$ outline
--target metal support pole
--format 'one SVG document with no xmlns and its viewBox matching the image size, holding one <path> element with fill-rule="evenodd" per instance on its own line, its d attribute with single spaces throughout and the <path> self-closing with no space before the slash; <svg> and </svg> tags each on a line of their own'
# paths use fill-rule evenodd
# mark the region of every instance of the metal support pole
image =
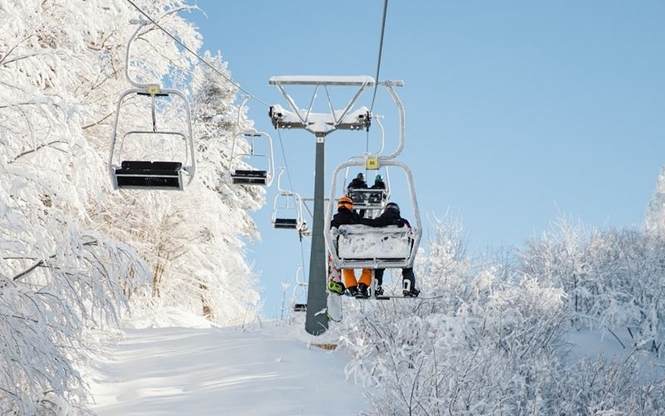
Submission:
<svg viewBox="0 0 665 416">
<path fill-rule="evenodd" d="M 324 312 L 327 307 L 327 295 L 326 290 L 327 276 L 326 253 L 324 233 L 324 226 L 325 202 L 324 195 L 325 173 L 324 169 L 325 159 L 325 133 L 317 133 L 316 140 L 315 175 L 314 204 L 312 237 L 310 258 L 307 306 L 305 328 L 307 332 L 313 335 L 320 335 L 328 329 L 328 315 Z"/>
</svg>

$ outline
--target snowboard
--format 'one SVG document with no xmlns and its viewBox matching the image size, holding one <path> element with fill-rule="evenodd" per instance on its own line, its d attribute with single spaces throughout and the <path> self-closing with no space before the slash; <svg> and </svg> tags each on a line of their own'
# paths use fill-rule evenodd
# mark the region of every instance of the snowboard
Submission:
<svg viewBox="0 0 665 416">
<path fill-rule="evenodd" d="M 335 267 L 330 254 L 328 254 L 328 271 L 327 294 L 327 315 L 330 320 L 337 322 L 342 321 L 342 295 L 330 291 L 330 283 L 341 284 L 341 270 Z"/>
</svg>

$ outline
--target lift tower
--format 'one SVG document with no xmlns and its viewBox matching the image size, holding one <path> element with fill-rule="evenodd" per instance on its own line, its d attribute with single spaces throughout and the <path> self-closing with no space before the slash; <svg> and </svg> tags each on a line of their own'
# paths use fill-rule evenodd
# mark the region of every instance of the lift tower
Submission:
<svg viewBox="0 0 665 416">
<path fill-rule="evenodd" d="M 275 128 L 295 128 L 307 130 L 313 134 L 316 140 L 315 153 L 315 177 L 313 221 L 307 299 L 307 306 L 305 330 L 312 335 L 320 335 L 328 329 L 328 318 L 325 310 L 327 306 L 326 289 L 327 276 L 325 239 L 324 235 L 325 191 L 325 137 L 336 130 L 368 130 L 371 123 L 371 115 L 368 108 L 362 107 L 352 111 L 354 105 L 364 90 L 375 85 L 375 80 L 370 76 L 276 76 L 269 79 L 269 84 L 277 87 L 289 104 L 290 111 L 278 105 L 270 107 L 269 115 Z M 337 111 L 332 104 L 328 88 L 336 86 L 356 87 L 359 89 L 343 109 Z M 314 90 L 308 110 L 299 108 L 292 97 L 285 91 L 284 86 L 312 86 Z M 312 111 L 320 87 L 325 90 L 328 100 L 330 113 L 316 113 Z"/>
</svg>

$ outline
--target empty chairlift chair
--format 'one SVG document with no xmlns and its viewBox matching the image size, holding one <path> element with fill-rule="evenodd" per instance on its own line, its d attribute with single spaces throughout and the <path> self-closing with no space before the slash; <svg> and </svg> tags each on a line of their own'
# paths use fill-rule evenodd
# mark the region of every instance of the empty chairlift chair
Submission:
<svg viewBox="0 0 665 416">
<path fill-rule="evenodd" d="M 127 46 L 125 72 L 126 78 L 133 87 L 122 94 L 117 103 L 109 161 L 109 169 L 114 189 L 149 189 L 182 190 L 186 179 L 188 183 L 193 180 L 195 169 L 194 149 L 190 105 L 186 97 L 182 92 L 172 89 L 164 89 L 157 83 L 143 84 L 132 79 L 129 74 L 130 52 L 132 42 L 147 23 L 143 21 L 135 21 L 141 25 L 130 39 Z"/>
<path fill-rule="evenodd" d="M 271 220 L 274 228 L 279 229 L 293 229 L 302 232 L 307 231 L 307 227 L 303 218 L 302 207 L 302 199 L 299 194 L 283 189 L 281 185 L 281 180 L 282 176 L 286 170 L 282 166 L 277 181 L 278 194 L 274 197 L 272 216 Z"/>
<path fill-rule="evenodd" d="M 268 186 L 272 183 L 273 171 L 272 138 L 266 133 L 254 131 L 237 134 L 232 147 L 231 164 L 231 176 L 233 184 L 246 185 L 259 185 Z M 250 149 L 248 153 L 242 152 L 235 153 L 240 146 L 238 142 L 241 138 L 245 139 Z M 237 168 L 242 162 L 260 165 L 260 168 Z M 259 144 L 259 141 L 263 141 L 266 153 L 264 154 L 254 152 L 256 148 Z"/>
<path fill-rule="evenodd" d="M 273 206 L 272 221 L 274 228 L 279 229 L 283 229 L 304 230 L 306 226 L 302 214 L 302 203 L 299 195 L 285 191 L 280 191 L 280 193 L 275 197 Z"/>
<path fill-rule="evenodd" d="M 149 189 L 182 190 L 184 186 L 183 171 L 189 178 L 189 183 L 193 179 L 195 168 L 194 151 L 189 104 L 185 96 L 177 90 L 162 90 L 157 86 L 150 86 L 146 88 L 133 88 L 124 93 L 118 101 L 109 166 L 114 189 Z M 122 103 L 129 97 L 148 97 L 150 101 L 149 106 L 136 107 L 136 111 L 150 111 L 150 125 L 138 123 L 134 115 L 122 123 L 130 123 L 134 128 L 127 131 L 121 131 L 124 126 L 120 126 Z M 173 128 L 163 128 L 157 119 L 158 108 L 157 100 L 170 100 L 174 98 L 180 102 L 184 126 L 177 130 Z"/>
</svg>

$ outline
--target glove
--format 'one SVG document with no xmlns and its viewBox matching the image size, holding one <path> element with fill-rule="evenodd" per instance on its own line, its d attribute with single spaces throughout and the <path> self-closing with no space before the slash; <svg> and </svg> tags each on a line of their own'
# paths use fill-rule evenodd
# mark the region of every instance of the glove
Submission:
<svg viewBox="0 0 665 416">
<path fill-rule="evenodd" d="M 404 227 L 406 223 L 406 220 L 400 218 L 393 221 L 393 224 L 396 225 L 401 228 L 402 227 Z"/>
</svg>

